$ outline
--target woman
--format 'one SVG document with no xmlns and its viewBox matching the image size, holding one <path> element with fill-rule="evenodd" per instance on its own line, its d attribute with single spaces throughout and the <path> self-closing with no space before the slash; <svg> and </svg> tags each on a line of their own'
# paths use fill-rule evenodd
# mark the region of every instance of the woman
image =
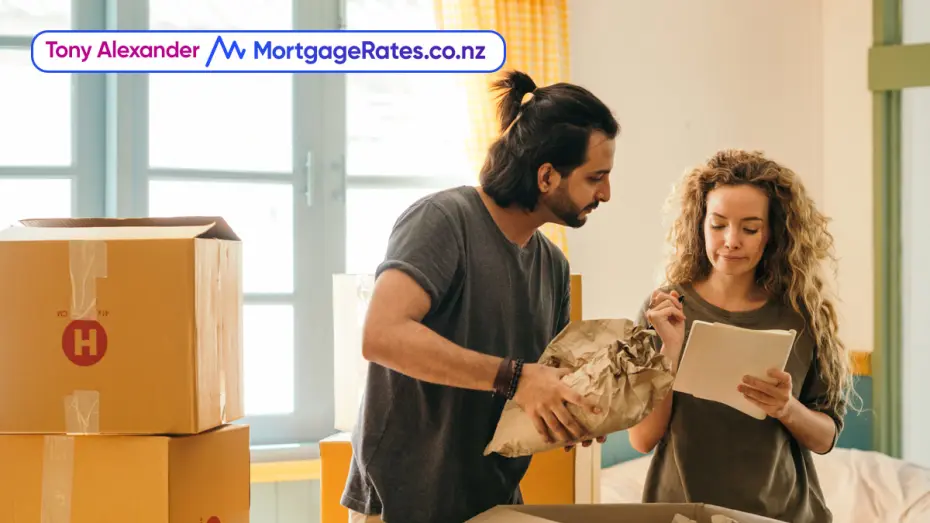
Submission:
<svg viewBox="0 0 930 523">
<path fill-rule="evenodd" d="M 682 184 L 681 212 L 669 233 L 675 252 L 666 272 L 667 286 L 653 293 L 644 308 L 641 321 L 650 323 L 662 339 L 662 351 L 677 367 L 691 321 L 701 320 L 757 329 L 795 329 L 799 334 L 784 371 L 772 369 L 767 377 L 747 376 L 738 388 L 746 398 L 768 413 L 762 422 L 726 405 L 675 392 L 669 395 L 644 421 L 630 430 L 631 443 L 639 452 L 655 451 L 644 489 L 644 502 L 697 502 L 714 504 L 793 523 L 832 522 L 810 454 L 832 451 L 843 425 L 850 379 L 847 353 L 838 337 L 835 307 L 825 295 L 824 282 L 819 273 L 821 262 L 831 258 L 832 237 L 827 230 L 827 220 L 816 208 L 795 173 L 758 153 L 730 149 L 717 154 L 706 163 L 686 174 Z"/>
</svg>

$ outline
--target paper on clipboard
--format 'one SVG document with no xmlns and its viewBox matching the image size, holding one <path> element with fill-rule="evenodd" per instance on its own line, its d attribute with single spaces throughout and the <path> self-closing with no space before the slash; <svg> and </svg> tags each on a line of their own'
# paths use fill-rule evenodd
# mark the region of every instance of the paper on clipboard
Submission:
<svg viewBox="0 0 930 523">
<path fill-rule="evenodd" d="M 744 376 L 748 375 L 771 381 L 767 373 L 770 368 L 784 369 L 796 337 L 796 330 L 753 330 L 720 323 L 712 323 L 696 320 L 692 324 L 689 336 L 684 348 L 673 390 L 699 398 L 723 403 L 759 420 L 765 419 L 766 415 L 764 411 L 746 399 L 737 389 Z"/>
</svg>

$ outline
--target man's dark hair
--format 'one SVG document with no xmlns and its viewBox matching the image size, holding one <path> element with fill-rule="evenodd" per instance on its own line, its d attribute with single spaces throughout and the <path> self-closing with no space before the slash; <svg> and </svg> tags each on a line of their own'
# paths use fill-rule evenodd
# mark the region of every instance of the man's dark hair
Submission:
<svg viewBox="0 0 930 523">
<path fill-rule="evenodd" d="M 585 88 L 569 83 L 559 83 L 539 88 L 527 74 L 513 70 L 491 86 L 494 91 L 499 91 L 498 112 L 502 134 L 490 147 L 480 174 L 481 187 L 500 206 L 507 207 L 515 203 L 529 210 L 535 209 L 540 194 L 537 179 L 538 168 L 548 161 L 564 177 L 569 176 L 573 170 L 586 162 L 590 135 L 594 131 L 601 131 L 611 140 L 619 133 L 619 124 L 606 105 Z M 532 94 L 531 98 L 524 104 L 524 96 Z"/>
</svg>

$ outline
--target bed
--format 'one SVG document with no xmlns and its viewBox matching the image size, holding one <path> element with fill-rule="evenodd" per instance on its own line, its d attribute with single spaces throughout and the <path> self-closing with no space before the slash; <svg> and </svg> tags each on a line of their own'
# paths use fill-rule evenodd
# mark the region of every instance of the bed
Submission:
<svg viewBox="0 0 930 523">
<path fill-rule="evenodd" d="M 930 470 L 876 452 L 845 448 L 839 448 L 824 456 L 815 455 L 815 465 L 820 476 L 825 497 L 837 523 L 881 523 L 885 522 L 922 523 L 930 522 Z M 639 503 L 650 456 L 644 456 L 603 468 L 600 472 L 600 489 L 598 503 Z"/>
</svg>

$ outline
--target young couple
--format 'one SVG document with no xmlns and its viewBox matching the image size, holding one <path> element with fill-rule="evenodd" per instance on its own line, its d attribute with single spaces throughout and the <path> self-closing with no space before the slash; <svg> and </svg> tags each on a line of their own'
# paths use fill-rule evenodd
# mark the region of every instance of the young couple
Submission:
<svg viewBox="0 0 930 523">
<path fill-rule="evenodd" d="M 538 88 L 527 75 L 513 71 L 498 83 L 501 135 L 491 146 L 480 175 L 480 186 L 445 190 L 417 201 L 398 218 L 377 277 L 364 328 L 363 353 L 370 363 L 366 393 L 352 441 L 354 454 L 342 500 L 353 521 L 382 521 L 388 523 L 460 523 L 496 505 L 522 503 L 519 486 L 531 459 L 482 455 L 493 434 L 505 401 L 512 397 L 534 420 L 538 431 L 553 442 L 591 441 L 566 408 L 567 403 L 594 408 L 559 380 L 567 372 L 534 364 L 548 343 L 569 321 L 569 265 L 564 255 L 538 229 L 548 222 L 580 228 L 597 205 L 608 201 L 618 124 L 608 108 L 587 89 L 564 83 Z M 800 333 L 785 370 L 762 377 L 747 377 L 739 390 L 769 414 L 761 422 L 724 406 L 673 392 L 629 435 L 640 452 L 655 450 L 643 497 L 645 502 L 706 502 L 796 523 L 826 523 L 831 521 L 810 455 L 832 450 L 843 424 L 849 373 L 832 303 L 824 297 L 819 265 L 830 253 L 832 239 L 820 214 L 792 171 L 757 153 L 724 150 L 686 175 L 681 188 L 681 212 L 671 232 L 676 252 L 667 269 L 667 284 L 650 295 L 640 316 L 661 336 L 661 350 L 676 366 L 691 322 L 697 319 L 763 329 L 794 329 Z"/>
</svg>

